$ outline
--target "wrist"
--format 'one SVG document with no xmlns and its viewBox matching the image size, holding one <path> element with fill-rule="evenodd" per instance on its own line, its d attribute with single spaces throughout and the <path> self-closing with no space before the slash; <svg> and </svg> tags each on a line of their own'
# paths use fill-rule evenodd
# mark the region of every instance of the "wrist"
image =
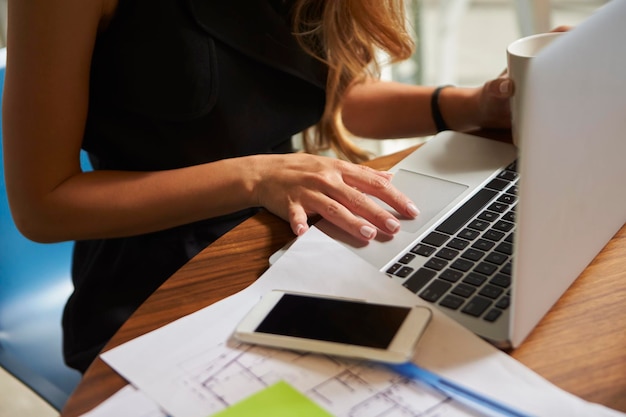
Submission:
<svg viewBox="0 0 626 417">
<path fill-rule="evenodd" d="M 430 104 L 431 112 L 431 116 L 437 133 L 450 129 L 442 113 L 439 101 L 439 98 L 442 90 L 446 88 L 452 87 L 452 85 L 443 85 L 436 88 L 431 95 Z"/>
<path fill-rule="evenodd" d="M 447 86 L 449 88 L 442 88 L 439 92 L 438 99 L 439 111 L 449 130 L 466 131 L 476 129 L 480 127 L 479 118 L 480 111 L 479 110 L 479 89 Z"/>
<path fill-rule="evenodd" d="M 261 202 L 262 188 L 264 173 L 265 168 L 267 164 L 267 155 L 255 155 L 242 158 L 239 168 L 242 172 L 242 182 L 245 194 L 249 196 L 249 205 L 252 207 L 257 207 L 262 206 Z"/>
<path fill-rule="evenodd" d="M 291 154 L 260 154 L 245 157 L 239 168 L 244 167 L 243 182 L 246 192 L 250 199 L 250 205 L 254 207 L 266 207 L 269 198 L 275 193 L 275 187 L 277 183 L 277 178 L 281 177 L 282 173 L 287 168 L 287 159 Z"/>
</svg>

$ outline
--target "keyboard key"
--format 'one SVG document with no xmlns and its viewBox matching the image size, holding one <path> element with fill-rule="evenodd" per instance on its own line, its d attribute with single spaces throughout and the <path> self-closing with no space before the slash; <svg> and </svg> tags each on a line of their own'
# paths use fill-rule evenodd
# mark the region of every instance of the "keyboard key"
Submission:
<svg viewBox="0 0 626 417">
<path fill-rule="evenodd" d="M 475 265 L 474 262 L 460 258 L 458 258 L 451 264 L 451 268 L 464 272 L 468 271 L 470 269 Z"/>
<path fill-rule="evenodd" d="M 490 283 L 499 286 L 503 288 L 507 288 L 510 286 L 511 282 L 511 277 L 507 275 L 499 273 L 494 276 L 490 281 Z"/>
<path fill-rule="evenodd" d="M 504 170 L 498 174 L 497 178 L 508 181 L 513 181 L 519 176 L 516 172 L 508 170 Z"/>
<path fill-rule="evenodd" d="M 462 272 L 450 269 L 447 269 L 440 273 L 439 278 L 443 279 L 450 282 L 456 282 L 463 276 Z"/>
<path fill-rule="evenodd" d="M 485 262 L 481 262 L 481 263 L 477 265 L 474 269 L 474 271 L 485 275 L 490 275 L 494 273 L 497 269 L 498 268 L 496 265 Z"/>
<path fill-rule="evenodd" d="M 402 266 L 401 264 L 397 263 L 396 263 L 390 267 L 386 272 L 386 273 L 391 274 L 395 274 Z"/>
<path fill-rule="evenodd" d="M 469 228 L 474 229 L 479 231 L 483 231 L 490 227 L 490 223 L 482 220 L 476 219 L 469 223 L 468 226 Z"/>
<path fill-rule="evenodd" d="M 506 221 L 500 220 L 493 225 L 493 229 L 494 229 L 505 232 L 511 231 L 514 227 L 514 223 L 513 223 Z"/>
<path fill-rule="evenodd" d="M 469 240 L 473 240 L 477 238 L 480 234 L 478 231 L 467 228 L 458 233 L 459 238 L 460 237 Z"/>
<path fill-rule="evenodd" d="M 488 284 L 487 283 L 479 292 L 480 295 L 496 300 L 502 293 L 504 289 Z"/>
<path fill-rule="evenodd" d="M 517 199 L 515 195 L 509 194 L 504 194 L 500 196 L 496 201 L 507 204 L 513 204 Z"/>
<path fill-rule="evenodd" d="M 513 246 L 511 243 L 507 242 L 503 242 L 496 246 L 495 251 L 497 251 L 508 255 L 512 255 L 513 253 Z"/>
<path fill-rule="evenodd" d="M 492 304 L 491 300 L 478 296 L 473 297 L 461 311 L 466 314 L 478 317 L 483 314 L 486 309 Z"/>
<path fill-rule="evenodd" d="M 455 233 L 472 218 L 496 196 L 497 192 L 485 189 L 481 189 L 441 224 L 436 230 L 450 235 Z"/>
<path fill-rule="evenodd" d="M 435 277 L 436 273 L 435 271 L 424 268 L 420 268 L 409 278 L 405 281 L 403 285 L 408 289 L 414 293 L 416 293 L 422 289 L 431 279 Z"/>
<path fill-rule="evenodd" d="M 401 258 L 398 260 L 399 263 L 407 265 L 405 264 L 407 264 L 415 258 L 415 255 L 409 253 L 407 254 L 406 254 Z"/>
<path fill-rule="evenodd" d="M 458 251 L 450 248 L 445 247 L 441 249 L 440 249 L 435 256 L 436 256 L 443 259 L 450 260 L 454 259 L 459 253 Z"/>
<path fill-rule="evenodd" d="M 489 188 L 495 190 L 500 191 L 504 190 L 509 184 L 511 182 L 504 180 L 495 178 L 491 181 L 484 187 Z"/>
<path fill-rule="evenodd" d="M 488 209 L 494 212 L 500 213 L 504 213 L 509 207 L 508 205 L 500 202 L 495 202 L 489 206 Z"/>
<path fill-rule="evenodd" d="M 501 240 L 505 237 L 505 233 L 492 229 L 490 229 L 483 234 L 484 239 L 488 239 L 496 242 Z"/>
<path fill-rule="evenodd" d="M 424 266 L 435 270 L 438 271 L 442 269 L 447 266 L 448 262 L 448 261 L 438 258 L 430 258 L 429 261 L 424 264 Z"/>
<path fill-rule="evenodd" d="M 501 316 L 502 312 L 500 310 L 493 308 L 485 315 L 483 319 L 490 322 L 494 322 Z"/>
<path fill-rule="evenodd" d="M 517 172 L 517 159 L 516 158 L 510 165 L 505 168 L 510 171 Z"/>
<path fill-rule="evenodd" d="M 444 244 L 449 238 L 450 237 L 441 233 L 433 232 L 431 232 L 427 237 L 422 240 L 422 243 L 425 243 L 434 246 L 438 247 Z"/>
<path fill-rule="evenodd" d="M 513 210 L 511 210 L 502 216 L 502 220 L 508 221 L 511 222 L 515 222 L 515 211 Z"/>
<path fill-rule="evenodd" d="M 497 213 L 486 210 L 485 209 L 478 217 L 479 219 L 491 222 L 497 219 L 498 218 L 498 214 Z"/>
<path fill-rule="evenodd" d="M 483 275 L 475 273 L 469 273 L 462 281 L 464 282 L 478 287 L 482 285 L 487 279 L 487 277 Z"/>
<path fill-rule="evenodd" d="M 476 287 L 471 286 L 466 284 L 460 283 L 451 291 L 451 293 L 465 298 L 469 298 L 476 290 Z"/>
<path fill-rule="evenodd" d="M 501 265 L 510 258 L 506 254 L 495 252 L 490 253 L 486 256 L 485 261 L 496 264 L 497 265 Z"/>
<path fill-rule="evenodd" d="M 406 278 L 408 276 L 412 273 L 414 269 L 410 267 L 405 266 L 401 268 L 394 274 L 397 276 L 398 276 L 402 278 Z"/>
<path fill-rule="evenodd" d="M 484 251 L 487 251 L 491 249 L 495 244 L 494 242 L 488 240 L 482 239 L 478 239 L 473 245 L 472 243 L 472 248 Z"/>
<path fill-rule="evenodd" d="M 453 248 L 453 249 L 462 250 L 466 248 L 469 244 L 470 242 L 466 240 L 457 238 L 453 238 L 448 244 L 447 246 Z"/>
<path fill-rule="evenodd" d="M 495 304 L 496 306 L 497 307 L 504 310 L 505 309 L 507 309 L 510 305 L 510 297 L 508 296 L 504 296 Z"/>
<path fill-rule="evenodd" d="M 439 304 L 439 305 L 455 310 L 459 308 L 465 301 L 465 300 L 459 297 L 457 297 L 453 295 L 446 295 L 442 300 Z"/>
<path fill-rule="evenodd" d="M 477 261 L 481 259 L 485 254 L 485 252 L 471 248 L 465 251 L 461 256 L 466 259 L 468 259 L 472 261 Z"/>
<path fill-rule="evenodd" d="M 449 283 L 438 279 L 429 284 L 428 286 L 423 292 L 419 294 L 420 298 L 430 302 L 435 302 L 445 294 L 445 292 L 453 285 Z"/>
<path fill-rule="evenodd" d="M 423 256 L 427 257 L 431 255 L 436 251 L 436 248 L 420 243 L 415 246 L 410 252 Z"/>
<path fill-rule="evenodd" d="M 501 270 L 500 272 L 506 274 L 510 276 L 512 272 L 512 263 L 510 262 L 508 262 Z"/>
</svg>

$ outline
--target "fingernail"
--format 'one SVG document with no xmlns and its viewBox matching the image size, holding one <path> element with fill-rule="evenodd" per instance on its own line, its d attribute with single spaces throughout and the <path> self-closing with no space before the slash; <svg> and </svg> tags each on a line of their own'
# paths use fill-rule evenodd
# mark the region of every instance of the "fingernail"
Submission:
<svg viewBox="0 0 626 417">
<path fill-rule="evenodd" d="M 511 83 L 510 80 L 506 79 L 502 81 L 499 86 L 499 91 L 504 94 L 508 93 L 509 92 Z"/>
<path fill-rule="evenodd" d="M 296 234 L 297 236 L 301 236 L 306 230 L 305 226 L 301 224 L 298 224 L 296 228 Z"/>
<path fill-rule="evenodd" d="M 385 225 L 390 232 L 395 233 L 400 228 L 400 224 L 397 220 L 393 219 L 388 219 L 385 221 Z"/>
<path fill-rule="evenodd" d="M 374 238 L 376 235 L 376 230 L 370 226 L 365 225 L 360 228 L 360 232 L 362 236 L 369 240 Z"/>
<path fill-rule="evenodd" d="M 407 206 L 407 212 L 413 217 L 417 217 L 420 213 L 419 209 L 412 203 L 409 203 Z"/>
</svg>

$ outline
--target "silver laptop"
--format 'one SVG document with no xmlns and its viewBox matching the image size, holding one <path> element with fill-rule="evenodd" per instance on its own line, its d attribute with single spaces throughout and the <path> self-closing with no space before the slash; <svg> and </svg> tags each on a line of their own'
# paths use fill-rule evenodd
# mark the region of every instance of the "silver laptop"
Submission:
<svg viewBox="0 0 626 417">
<path fill-rule="evenodd" d="M 626 49 L 621 45 L 626 34 L 626 1 L 614 0 L 595 12 L 590 18 L 544 49 L 531 65 L 520 122 L 520 147 L 454 132 L 440 133 L 393 168 L 395 185 L 416 202 L 422 213 L 416 220 L 402 220 L 402 230 L 392 238 L 380 238 L 363 246 L 324 220 L 318 226 L 414 293 L 484 338 L 501 347 L 517 347 L 564 292 L 626 221 Z"/>
</svg>

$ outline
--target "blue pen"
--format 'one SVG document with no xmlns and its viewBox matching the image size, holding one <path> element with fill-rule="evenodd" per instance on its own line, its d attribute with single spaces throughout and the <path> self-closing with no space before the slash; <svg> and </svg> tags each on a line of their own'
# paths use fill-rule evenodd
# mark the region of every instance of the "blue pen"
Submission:
<svg viewBox="0 0 626 417">
<path fill-rule="evenodd" d="M 452 397 L 458 399 L 465 404 L 484 410 L 489 410 L 503 416 L 518 417 L 531 417 L 530 415 L 514 409 L 506 405 L 491 399 L 443 378 L 412 363 L 411 362 L 399 364 L 384 364 L 389 368 L 395 372 L 409 379 L 424 383 L 438 390 L 446 393 Z"/>
</svg>

